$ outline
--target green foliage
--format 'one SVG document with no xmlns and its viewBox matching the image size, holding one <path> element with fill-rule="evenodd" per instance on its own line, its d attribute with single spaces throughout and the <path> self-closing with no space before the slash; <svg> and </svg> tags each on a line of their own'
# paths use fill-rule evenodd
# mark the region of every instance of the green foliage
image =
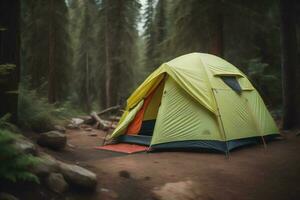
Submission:
<svg viewBox="0 0 300 200">
<path fill-rule="evenodd" d="M 41 96 L 34 90 L 30 90 L 24 86 L 20 87 L 19 102 L 19 122 L 20 126 L 24 128 L 34 130 L 32 131 L 42 132 L 49 131 L 53 129 L 54 125 L 63 124 L 71 117 L 80 115 L 84 114 L 81 111 L 74 109 L 73 105 L 68 101 L 63 102 L 65 103 L 59 104 L 49 104 L 46 98 Z"/>
<path fill-rule="evenodd" d="M 29 172 L 29 168 L 38 163 L 39 159 L 31 155 L 27 155 L 20 151 L 16 149 L 14 145 L 14 141 L 20 136 L 12 132 L 5 128 L 11 123 L 8 122 L 9 116 L 8 114 L 1 118 L 0 119 L 0 174 L 0 178 L 4 178 L 14 182 L 18 180 L 27 181 L 32 181 L 38 183 L 40 182 L 36 176 Z"/>
<path fill-rule="evenodd" d="M 39 132 L 48 131 L 52 129 L 54 125 L 59 123 L 59 122 L 56 115 L 56 110 L 54 106 L 54 105 L 48 103 L 46 98 L 44 98 L 38 95 L 36 91 L 32 90 L 29 90 L 23 87 L 20 88 L 19 103 L 19 122 L 22 127 L 34 130 Z"/>
<path fill-rule="evenodd" d="M 277 80 L 277 77 L 273 75 L 269 74 L 265 74 L 266 70 L 269 66 L 269 64 L 265 63 L 262 62 L 260 58 L 257 58 L 249 60 L 248 65 L 248 69 L 247 73 L 249 78 L 256 84 L 259 86 L 260 85 L 264 82 Z"/>
<path fill-rule="evenodd" d="M 63 103 L 59 104 L 56 105 L 54 110 L 53 112 L 59 122 L 59 124 L 64 123 L 71 118 L 75 116 L 78 116 L 86 114 L 86 113 L 79 108 L 74 106 L 74 104 L 70 101 L 64 101 Z"/>
<path fill-rule="evenodd" d="M 13 64 L 1 64 L 0 67 L 0 84 L 7 84 L 9 78 L 10 77 L 6 75 L 9 75 L 13 70 L 14 72 L 14 70 L 16 66 Z"/>
<path fill-rule="evenodd" d="M 9 122 L 10 118 L 11 118 L 11 114 L 9 113 L 6 114 L 0 118 L 0 129 L 5 129 L 9 130 L 13 132 L 19 132 L 18 128 L 13 124 Z"/>
<path fill-rule="evenodd" d="M 277 92 L 280 91 L 280 83 L 279 78 L 276 74 L 272 73 L 269 72 L 270 65 L 266 63 L 262 62 L 261 58 L 254 58 L 256 59 L 251 59 L 246 63 L 247 68 L 246 73 L 248 77 L 258 90 L 268 104 L 269 105 L 273 105 L 279 102 L 280 101 L 281 93 Z"/>
<path fill-rule="evenodd" d="M 0 67 L 0 74 L 1 76 L 9 74 L 11 70 L 15 69 L 16 66 L 13 64 L 1 64 Z"/>
</svg>

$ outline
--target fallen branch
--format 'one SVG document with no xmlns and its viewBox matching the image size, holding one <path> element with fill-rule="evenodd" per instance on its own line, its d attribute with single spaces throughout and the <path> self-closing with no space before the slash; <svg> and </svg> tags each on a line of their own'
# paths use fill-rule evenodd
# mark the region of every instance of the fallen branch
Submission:
<svg viewBox="0 0 300 200">
<path fill-rule="evenodd" d="M 119 105 L 115 105 L 117 106 L 113 106 L 105 109 L 97 113 L 98 116 L 99 114 L 99 116 L 104 114 L 115 110 L 118 110 L 122 107 Z"/>
<path fill-rule="evenodd" d="M 111 121 L 118 122 L 121 118 L 122 117 L 116 116 L 110 116 L 109 119 Z"/>
</svg>

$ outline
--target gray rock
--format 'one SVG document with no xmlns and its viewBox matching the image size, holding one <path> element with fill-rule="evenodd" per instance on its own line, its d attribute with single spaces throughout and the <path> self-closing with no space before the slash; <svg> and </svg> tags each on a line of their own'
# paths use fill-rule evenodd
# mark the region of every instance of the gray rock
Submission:
<svg viewBox="0 0 300 200">
<path fill-rule="evenodd" d="M 72 118 L 71 120 L 71 124 L 76 125 L 74 126 L 78 126 L 84 123 L 84 120 L 79 118 Z"/>
<path fill-rule="evenodd" d="M 80 116 L 79 118 L 83 120 L 83 124 L 93 125 L 95 122 L 94 118 L 90 116 Z"/>
<path fill-rule="evenodd" d="M 20 136 L 19 138 L 18 136 L 14 143 L 14 145 L 17 150 L 18 151 L 22 153 L 36 155 L 37 153 L 37 149 L 34 143 L 32 142 L 28 139 L 23 136 Z"/>
<path fill-rule="evenodd" d="M 96 174 L 88 170 L 77 165 L 72 165 L 60 162 L 59 161 L 60 170 L 67 182 L 71 185 L 72 185 L 85 189 L 95 190 L 97 183 L 97 179 Z"/>
<path fill-rule="evenodd" d="M 0 200 L 17 200 L 19 199 L 14 196 L 10 194 L 6 193 L 0 193 Z"/>
<path fill-rule="evenodd" d="M 55 158 L 47 154 L 43 153 L 39 156 L 39 157 L 41 161 L 39 164 L 35 165 L 31 168 L 31 172 L 40 177 L 44 177 L 54 172 L 58 172 L 59 168 L 59 165 Z"/>
<path fill-rule="evenodd" d="M 55 130 L 60 132 L 61 133 L 65 133 L 66 132 L 66 128 L 60 125 L 55 125 L 54 128 Z"/>
<path fill-rule="evenodd" d="M 65 180 L 62 174 L 58 173 L 50 173 L 46 180 L 46 185 L 47 183 L 48 188 L 54 192 L 61 194 L 67 191 L 69 186 L 68 187 L 68 183 Z"/>
<path fill-rule="evenodd" d="M 68 124 L 67 127 L 69 129 L 79 129 L 79 126 L 74 125 L 72 124 Z"/>
<path fill-rule="evenodd" d="M 66 145 L 66 143 L 67 139 L 65 135 L 57 131 L 48 131 L 50 132 L 41 133 L 37 141 L 38 144 L 42 146 L 48 147 L 52 149 L 57 150 L 63 149 Z"/>
</svg>

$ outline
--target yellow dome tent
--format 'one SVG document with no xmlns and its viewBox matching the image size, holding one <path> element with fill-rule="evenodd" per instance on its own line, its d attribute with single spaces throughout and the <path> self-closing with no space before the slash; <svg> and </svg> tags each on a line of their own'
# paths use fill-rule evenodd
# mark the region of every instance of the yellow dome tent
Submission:
<svg viewBox="0 0 300 200">
<path fill-rule="evenodd" d="M 152 150 L 174 148 L 197 148 L 212 149 L 226 152 L 237 147 L 253 143 L 264 142 L 273 136 L 278 135 L 278 130 L 260 95 L 241 71 L 228 62 L 214 55 L 199 53 L 186 54 L 163 64 L 148 77 L 132 94 L 128 99 L 125 111 L 117 127 L 114 131 L 111 136 L 121 142 L 141 144 L 150 146 Z"/>
</svg>

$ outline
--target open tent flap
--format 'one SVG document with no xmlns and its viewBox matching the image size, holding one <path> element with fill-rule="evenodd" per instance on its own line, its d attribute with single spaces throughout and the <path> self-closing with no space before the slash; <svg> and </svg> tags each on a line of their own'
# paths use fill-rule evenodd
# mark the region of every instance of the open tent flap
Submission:
<svg viewBox="0 0 300 200">
<path fill-rule="evenodd" d="M 127 127 L 129 124 L 134 118 L 139 110 L 140 110 L 144 103 L 144 100 L 142 100 L 132 109 L 126 112 L 129 112 L 125 114 L 126 113 L 122 114 L 126 116 L 123 121 L 121 121 L 117 128 L 114 131 L 111 136 L 112 138 L 117 137 L 121 135 L 126 131 Z"/>
<path fill-rule="evenodd" d="M 140 110 L 138 112 L 135 117 L 129 125 L 127 129 L 126 134 L 131 135 L 143 135 L 152 136 L 156 119 L 161 100 L 164 85 L 164 81 L 161 81 L 161 83 L 144 99 L 144 103 Z"/>
<path fill-rule="evenodd" d="M 146 98 L 145 98 L 143 106 L 140 109 L 136 114 L 134 118 L 128 126 L 127 129 L 126 134 L 133 135 L 137 135 L 139 132 L 140 131 L 143 120 L 144 115 L 145 111 L 149 104 L 152 98 L 154 93 L 152 93 Z"/>
<path fill-rule="evenodd" d="M 162 92 L 163 94 L 164 81 L 160 80 L 159 84 L 155 84 L 151 85 L 156 88 L 149 88 L 150 92 L 148 96 L 147 96 L 141 101 L 133 108 L 126 113 L 122 114 L 126 116 L 120 123 L 113 133 L 111 137 L 116 137 L 124 134 L 133 136 L 136 135 L 147 135 L 149 136 L 153 134 L 154 127 L 159 107 L 161 100 Z"/>
</svg>

